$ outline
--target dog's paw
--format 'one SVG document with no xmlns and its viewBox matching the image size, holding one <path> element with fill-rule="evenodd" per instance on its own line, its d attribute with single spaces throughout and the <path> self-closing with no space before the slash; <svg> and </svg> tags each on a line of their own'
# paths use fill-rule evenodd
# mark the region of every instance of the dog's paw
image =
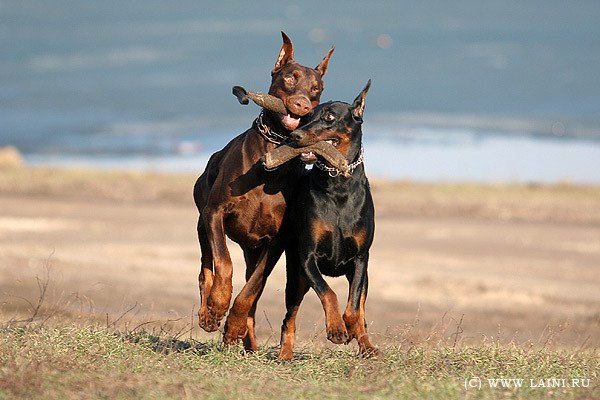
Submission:
<svg viewBox="0 0 600 400">
<path fill-rule="evenodd" d="M 372 346 L 360 346 L 359 348 L 359 352 L 362 357 L 367 358 L 374 358 L 378 359 L 383 357 L 383 353 L 376 347 Z"/>
<path fill-rule="evenodd" d="M 207 303 L 207 309 L 206 316 L 207 314 L 206 321 L 212 321 L 213 324 L 219 325 L 221 320 L 222 320 L 227 312 L 229 304 L 228 302 L 222 304 L 219 302 L 215 301 L 209 296 Z"/>
<path fill-rule="evenodd" d="M 247 326 L 244 319 L 239 321 L 236 319 L 232 319 L 231 314 L 226 321 L 224 329 L 223 340 L 225 344 L 234 344 L 245 337 L 248 331 Z"/>
<path fill-rule="evenodd" d="M 346 329 L 343 324 L 338 324 L 327 327 L 327 339 L 336 344 L 342 344 L 347 342 L 349 337 Z"/>
<path fill-rule="evenodd" d="M 216 331 L 219 327 L 220 325 L 220 321 L 215 319 L 211 317 L 209 312 L 204 312 L 199 315 L 199 326 L 204 330 L 207 332 L 212 332 Z"/>
<path fill-rule="evenodd" d="M 293 351 L 291 347 L 292 346 L 282 346 L 279 353 L 278 358 L 281 361 L 289 361 L 293 359 Z"/>
</svg>

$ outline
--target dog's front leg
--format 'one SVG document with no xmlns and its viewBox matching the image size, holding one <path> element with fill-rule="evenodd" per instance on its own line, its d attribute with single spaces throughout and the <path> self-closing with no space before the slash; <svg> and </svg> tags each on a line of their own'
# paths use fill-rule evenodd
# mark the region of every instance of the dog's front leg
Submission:
<svg viewBox="0 0 600 400">
<path fill-rule="evenodd" d="M 207 238 L 209 244 L 212 252 L 214 264 L 214 276 L 213 284 L 207 299 L 206 313 L 201 310 L 200 321 L 200 325 L 205 331 L 212 332 L 217 330 L 220 322 L 228 310 L 232 294 L 232 278 L 233 268 L 231 258 L 226 243 L 222 212 L 210 212 L 206 210 L 203 215 Z"/>
<path fill-rule="evenodd" d="M 212 287 L 213 279 L 213 260 L 212 251 L 208 239 L 206 230 L 202 216 L 200 216 L 198 222 L 197 229 L 201 252 L 201 266 L 198 278 L 200 297 L 200 307 L 198 312 L 199 318 L 199 323 L 202 328 L 206 330 L 208 326 L 206 322 L 208 313 L 207 303 L 207 299 Z"/>
<path fill-rule="evenodd" d="M 347 275 L 349 283 L 349 293 L 347 306 L 343 316 L 344 321 L 349 334 L 348 341 L 356 337 L 359 347 L 359 352 L 366 356 L 380 355 L 380 351 L 370 343 L 366 330 L 365 305 L 368 289 L 368 276 L 367 272 L 368 254 L 355 259 L 355 267 L 353 272 Z"/>
<path fill-rule="evenodd" d="M 324 279 L 317 265 L 317 259 L 314 254 L 310 254 L 303 267 L 306 277 L 310 284 L 317 294 L 322 304 L 325 313 L 326 323 L 327 338 L 334 343 L 339 344 L 348 342 L 348 333 L 344 322 L 340 314 L 337 296 Z"/>
</svg>

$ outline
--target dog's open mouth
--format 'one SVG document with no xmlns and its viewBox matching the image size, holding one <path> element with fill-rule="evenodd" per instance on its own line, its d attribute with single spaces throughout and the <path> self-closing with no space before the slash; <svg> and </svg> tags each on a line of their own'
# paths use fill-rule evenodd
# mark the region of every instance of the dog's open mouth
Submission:
<svg viewBox="0 0 600 400">
<path fill-rule="evenodd" d="M 306 153 L 301 153 L 300 157 L 301 161 L 307 164 L 314 164 L 317 160 L 317 156 L 312 152 L 304 152 Z M 331 138 L 331 139 L 322 140 L 330 144 L 335 147 L 337 147 L 339 143 L 339 140 L 335 138 Z"/>
<path fill-rule="evenodd" d="M 300 117 L 293 114 L 288 114 L 286 115 L 280 114 L 281 122 L 284 127 L 288 130 L 292 131 L 296 129 L 297 129 L 300 124 Z"/>
</svg>

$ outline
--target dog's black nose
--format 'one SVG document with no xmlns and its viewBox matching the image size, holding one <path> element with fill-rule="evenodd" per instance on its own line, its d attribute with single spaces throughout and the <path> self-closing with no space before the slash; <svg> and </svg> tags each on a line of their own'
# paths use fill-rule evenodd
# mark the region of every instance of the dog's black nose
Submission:
<svg viewBox="0 0 600 400">
<path fill-rule="evenodd" d="M 290 136 L 294 141 L 299 142 L 304 138 L 306 134 L 304 131 L 300 130 L 296 130 L 292 132 Z"/>
</svg>

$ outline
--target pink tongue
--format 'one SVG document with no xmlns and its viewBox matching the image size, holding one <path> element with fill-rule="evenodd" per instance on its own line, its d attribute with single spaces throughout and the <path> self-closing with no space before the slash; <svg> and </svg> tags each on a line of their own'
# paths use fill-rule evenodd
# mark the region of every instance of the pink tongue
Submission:
<svg viewBox="0 0 600 400">
<path fill-rule="evenodd" d="M 289 130 L 293 130 L 297 128 L 299 126 L 300 120 L 299 118 L 294 118 L 288 115 L 286 115 L 282 117 L 282 122 L 285 127 Z"/>
</svg>

